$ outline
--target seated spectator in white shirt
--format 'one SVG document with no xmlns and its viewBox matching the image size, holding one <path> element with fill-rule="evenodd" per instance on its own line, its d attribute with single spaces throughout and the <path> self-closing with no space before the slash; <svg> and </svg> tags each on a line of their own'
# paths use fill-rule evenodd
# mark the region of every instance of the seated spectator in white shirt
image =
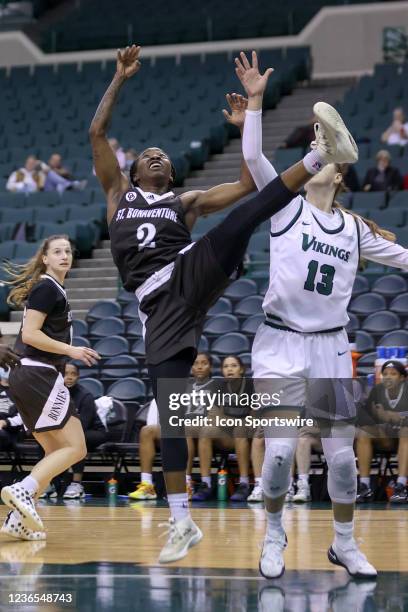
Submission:
<svg viewBox="0 0 408 612">
<path fill-rule="evenodd" d="M 31 193 L 39 191 L 58 191 L 60 194 L 67 189 L 82 190 L 86 187 L 87 181 L 78 181 L 68 180 L 60 175 L 46 164 L 31 154 L 26 160 L 25 166 L 13 172 L 10 176 L 6 185 L 6 189 L 12 192 L 23 193 Z"/>
<path fill-rule="evenodd" d="M 34 155 L 29 155 L 26 160 L 24 166 L 14 171 L 10 176 L 5 187 L 9 191 L 19 193 L 30 193 L 39 191 L 43 189 L 45 184 L 46 176 L 39 164 L 41 164 Z"/>
<path fill-rule="evenodd" d="M 402 108 L 398 106 L 393 112 L 393 122 L 382 135 L 381 140 L 385 143 L 389 145 L 396 145 L 405 146 L 408 142 L 408 123 L 406 120 L 404 112 Z"/>
</svg>

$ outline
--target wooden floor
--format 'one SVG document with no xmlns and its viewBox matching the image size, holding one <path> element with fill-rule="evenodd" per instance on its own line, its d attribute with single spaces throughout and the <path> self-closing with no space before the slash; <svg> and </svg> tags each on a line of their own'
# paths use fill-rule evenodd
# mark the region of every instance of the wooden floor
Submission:
<svg viewBox="0 0 408 612">
<path fill-rule="evenodd" d="M 164 540 L 158 537 L 164 530 L 158 526 L 168 518 L 168 509 L 139 503 L 124 507 L 95 507 L 85 504 L 69 506 L 46 506 L 40 510 L 48 535 L 47 545 L 41 552 L 41 560 L 46 563 L 60 563 L 62 559 L 67 564 L 95 562 L 111 562 L 134 563 L 149 566 L 156 565 L 159 552 Z M 206 508 L 193 510 L 192 515 L 205 535 L 200 544 L 192 548 L 187 557 L 171 566 L 173 567 L 248 569 L 257 569 L 261 544 L 265 529 L 264 514 L 262 508 L 254 509 Z M 379 571 L 408 571 L 408 539 L 407 508 L 399 510 L 357 510 L 356 515 L 356 538 L 360 539 L 362 549 Z M 327 561 L 326 554 L 332 540 L 332 511 L 297 506 L 286 509 L 284 520 L 288 541 L 285 557 L 286 569 L 339 571 Z M 0 506 L 0 521 L 4 518 L 7 509 Z M 1 535 L 1 544 L 11 540 Z"/>
</svg>

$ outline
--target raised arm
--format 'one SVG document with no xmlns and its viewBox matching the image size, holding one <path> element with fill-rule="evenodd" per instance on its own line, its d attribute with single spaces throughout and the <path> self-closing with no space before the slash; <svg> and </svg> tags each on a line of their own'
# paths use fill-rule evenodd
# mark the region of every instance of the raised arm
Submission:
<svg viewBox="0 0 408 612">
<path fill-rule="evenodd" d="M 264 92 L 266 88 L 269 77 L 273 71 L 273 68 L 268 68 L 263 75 L 259 72 L 257 54 L 254 50 L 252 53 L 252 67 L 245 53 L 241 52 L 240 57 L 235 59 L 236 67 L 236 73 L 248 96 L 248 107 L 246 114 L 242 145 L 244 158 L 253 178 L 259 191 L 275 178 L 278 174 L 273 166 L 264 155 L 262 149 L 262 105 Z"/>
<path fill-rule="evenodd" d="M 206 191 L 192 191 L 182 194 L 181 198 L 184 206 L 187 210 L 186 221 L 191 228 L 197 216 L 203 215 L 207 215 L 221 210 L 236 202 L 256 189 L 256 187 L 244 160 L 241 165 L 241 170 L 239 180 L 235 182 L 222 184 L 214 187 Z M 224 116 L 229 123 L 238 127 L 242 134 L 245 118 L 245 111 L 247 107 L 247 101 L 242 95 L 235 94 L 227 94 L 226 98 L 230 108 L 230 112 L 224 109 L 223 112 Z"/>
<path fill-rule="evenodd" d="M 139 59 L 140 47 L 133 45 L 117 52 L 117 63 L 116 72 L 97 109 L 89 130 L 93 154 L 94 165 L 96 174 L 101 183 L 107 197 L 107 204 L 108 208 L 107 215 L 109 223 L 117 208 L 122 192 L 128 187 L 128 179 L 122 174 L 115 154 L 108 141 L 107 130 L 111 120 L 112 112 L 120 90 L 127 79 L 133 76 L 139 69 L 141 65 Z"/>
<path fill-rule="evenodd" d="M 408 250 L 400 245 L 385 239 L 381 236 L 377 235 L 374 237 L 370 229 L 362 220 L 358 220 L 360 231 L 360 250 L 362 258 L 381 264 L 403 269 L 408 271 Z"/>
</svg>

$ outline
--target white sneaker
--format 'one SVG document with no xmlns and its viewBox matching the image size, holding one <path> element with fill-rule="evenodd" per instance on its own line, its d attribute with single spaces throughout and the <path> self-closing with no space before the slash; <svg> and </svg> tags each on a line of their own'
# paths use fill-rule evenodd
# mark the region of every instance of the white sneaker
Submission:
<svg viewBox="0 0 408 612">
<path fill-rule="evenodd" d="M 334 542 L 328 551 L 328 558 L 331 563 L 344 567 L 351 576 L 355 578 L 377 578 L 377 571 L 368 561 L 365 555 L 359 550 L 354 538 L 352 538 L 346 549 L 339 548 Z"/>
<path fill-rule="evenodd" d="M 25 526 L 24 522 L 20 514 L 16 511 L 10 510 L 0 530 L 0 533 L 3 533 L 17 539 L 30 541 L 41 540 L 46 540 L 46 533 L 43 531 L 34 531 Z"/>
<path fill-rule="evenodd" d="M 24 518 L 25 526 L 34 531 L 44 531 L 44 527 L 42 521 L 35 508 L 34 501 L 29 492 L 20 483 L 16 483 L 10 486 L 3 487 L 1 491 L 1 498 L 5 505 L 14 510 L 17 510 L 22 516 Z"/>
<path fill-rule="evenodd" d="M 324 102 L 317 102 L 313 108 L 314 114 L 318 122 L 315 125 L 315 131 L 316 139 L 312 143 L 312 148 L 316 149 L 321 157 L 327 164 L 332 163 L 355 163 L 358 159 L 358 148 L 354 140 L 336 109 Z"/>
<path fill-rule="evenodd" d="M 259 570 L 262 576 L 269 579 L 281 577 L 285 570 L 283 555 L 283 552 L 287 545 L 287 538 L 285 533 L 282 529 L 282 532 L 275 531 L 271 533 L 266 532 L 259 564 Z"/>
<path fill-rule="evenodd" d="M 263 491 L 262 486 L 258 485 L 255 485 L 251 493 L 247 499 L 248 502 L 262 502 L 263 500 Z"/>
<path fill-rule="evenodd" d="M 297 485 L 297 492 L 293 497 L 293 502 L 299 503 L 303 503 L 311 501 L 310 484 L 309 486 L 308 482 L 302 480 L 298 480 Z"/>
<path fill-rule="evenodd" d="M 289 503 L 293 501 L 295 493 L 294 484 L 292 483 L 285 497 L 285 502 Z"/>
<path fill-rule="evenodd" d="M 83 485 L 81 483 L 73 482 L 67 487 L 67 488 L 63 496 L 64 499 L 81 499 L 85 497 L 85 493 Z"/>
<path fill-rule="evenodd" d="M 199 542 L 204 535 L 189 515 L 183 519 L 176 522 L 174 518 L 170 518 L 168 522 L 159 524 L 159 527 L 165 526 L 169 529 L 164 533 L 168 533 L 168 539 L 159 556 L 159 563 L 167 563 L 176 561 L 186 556 L 188 549 Z"/>
</svg>

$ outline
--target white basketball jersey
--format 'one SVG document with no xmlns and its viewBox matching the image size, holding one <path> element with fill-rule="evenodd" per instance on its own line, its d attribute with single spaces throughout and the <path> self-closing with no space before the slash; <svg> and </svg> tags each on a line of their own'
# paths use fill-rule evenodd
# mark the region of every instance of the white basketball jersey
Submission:
<svg viewBox="0 0 408 612">
<path fill-rule="evenodd" d="M 355 221 L 352 216 L 337 209 L 330 213 L 324 213 L 298 195 L 287 207 L 271 219 L 270 257 L 270 282 L 263 304 L 263 309 L 272 322 L 279 323 L 301 332 L 317 332 L 347 325 L 348 319 L 347 310 L 359 261 L 359 239 Z"/>
</svg>

